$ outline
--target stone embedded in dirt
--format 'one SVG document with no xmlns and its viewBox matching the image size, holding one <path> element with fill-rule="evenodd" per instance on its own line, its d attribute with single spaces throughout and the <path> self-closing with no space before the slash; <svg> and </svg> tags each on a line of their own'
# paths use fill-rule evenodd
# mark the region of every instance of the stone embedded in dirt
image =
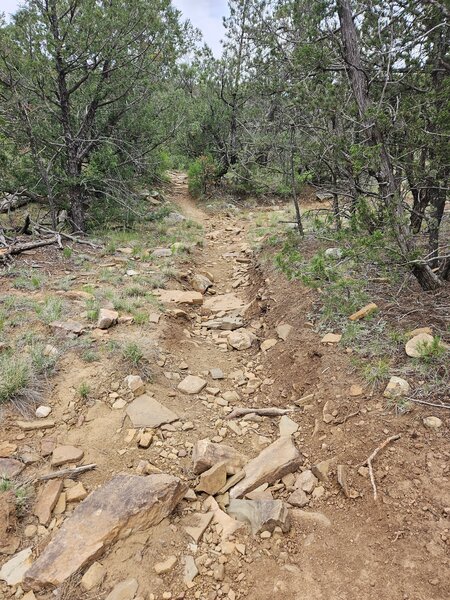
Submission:
<svg viewBox="0 0 450 600">
<path fill-rule="evenodd" d="M 132 391 L 135 396 L 139 395 L 145 391 L 145 384 L 140 376 L 136 375 L 128 375 L 125 379 L 125 383 L 129 390 Z"/>
<path fill-rule="evenodd" d="M 337 478 L 338 482 L 342 489 L 346 497 L 350 497 L 350 490 L 348 485 L 347 476 L 347 470 L 345 466 L 346 465 L 337 465 Z"/>
<path fill-rule="evenodd" d="M 300 467 L 303 462 L 302 456 L 292 441 L 291 437 L 281 437 L 262 451 L 259 455 L 244 466 L 245 477 L 235 486 L 230 491 L 230 498 L 239 498 L 258 487 L 264 483 L 273 483 L 287 474 L 294 472 Z"/>
<path fill-rule="evenodd" d="M 209 320 L 202 323 L 202 327 L 206 327 L 208 329 L 219 330 L 232 331 L 243 327 L 244 323 L 243 319 L 238 316 L 223 316 L 225 317 Z"/>
<path fill-rule="evenodd" d="M 187 587 L 191 587 L 192 583 L 194 579 L 199 573 L 194 557 L 190 556 L 191 555 L 187 555 L 183 557 L 184 566 L 183 577 L 184 582 Z"/>
<path fill-rule="evenodd" d="M 69 334 L 73 337 L 78 336 L 82 334 L 84 330 L 84 326 L 80 323 L 73 320 L 69 320 L 65 321 L 54 321 L 50 323 L 50 327 L 58 332 L 63 333 Z"/>
<path fill-rule="evenodd" d="M 396 376 L 391 376 L 387 386 L 384 391 L 383 396 L 387 398 L 396 398 L 407 395 L 410 391 L 410 386 L 408 382 L 404 379 Z"/>
<path fill-rule="evenodd" d="M 154 435 L 153 430 L 144 430 L 140 435 L 138 439 L 138 446 L 141 448 L 147 449 L 151 445 L 153 438 Z"/>
<path fill-rule="evenodd" d="M 177 561 L 177 557 L 174 555 L 172 555 L 163 561 L 159 562 L 154 565 L 154 569 L 155 571 L 158 575 L 166 573 L 172 570 L 175 565 Z"/>
<path fill-rule="evenodd" d="M 203 296 L 200 292 L 192 291 L 170 290 L 162 290 L 157 290 L 160 300 L 164 303 L 186 304 L 189 305 L 201 305 L 203 302 Z"/>
<path fill-rule="evenodd" d="M 405 351 L 408 356 L 416 358 L 420 358 L 423 354 L 423 350 L 429 345 L 433 343 L 434 337 L 427 333 L 419 333 L 413 337 L 406 343 L 405 347 Z"/>
<path fill-rule="evenodd" d="M 38 519 L 41 525 L 47 526 L 51 520 L 52 512 L 58 501 L 60 495 L 63 489 L 63 482 L 59 480 L 55 479 L 46 482 L 39 491 L 36 502 L 34 506 L 33 513 Z"/>
<path fill-rule="evenodd" d="M 278 342 L 279 341 L 274 338 L 270 338 L 263 341 L 260 346 L 262 352 L 266 352 L 277 344 Z"/>
<path fill-rule="evenodd" d="M 0 476 L 3 476 L 9 479 L 18 476 L 23 469 L 25 465 L 21 462 L 15 459 L 9 458 L 0 458 Z"/>
<path fill-rule="evenodd" d="M 250 348 L 256 340 L 256 336 L 252 333 L 244 329 L 240 329 L 232 332 L 228 335 L 227 340 L 228 346 L 232 348 L 240 351 L 245 350 Z"/>
<path fill-rule="evenodd" d="M 110 328 L 112 325 L 116 324 L 120 314 L 116 311 L 105 308 L 100 308 L 99 315 L 97 323 L 97 328 L 103 330 Z"/>
<path fill-rule="evenodd" d="M 276 329 L 277 334 L 281 340 L 286 341 L 291 332 L 293 328 L 291 325 L 287 324 L 280 324 Z"/>
<path fill-rule="evenodd" d="M 153 312 L 155 313 L 150 313 L 148 319 L 149 323 L 158 324 L 160 320 L 161 316 L 161 313 L 157 313 Z"/>
<path fill-rule="evenodd" d="M 340 334 L 328 333 L 321 339 L 321 343 L 326 343 L 333 344 L 338 343 L 342 340 L 342 335 Z"/>
<path fill-rule="evenodd" d="M 119 398 L 112 404 L 112 408 L 116 410 L 120 410 L 124 408 L 127 404 L 127 403 L 124 399 L 120 398 Z"/>
<path fill-rule="evenodd" d="M 8 458 L 13 454 L 15 453 L 17 449 L 17 445 L 13 443 L 8 441 L 3 441 L 5 442 L 0 442 L 0 458 Z"/>
<path fill-rule="evenodd" d="M 14 586 L 22 583 L 25 574 L 32 562 L 32 547 L 23 550 L 15 555 L 0 568 L 0 580 L 5 581 L 7 585 Z"/>
<path fill-rule="evenodd" d="M 178 212 L 174 211 L 175 212 L 170 212 L 164 219 L 165 222 L 171 225 L 175 225 L 187 219 L 186 218 L 185 216 Z"/>
<path fill-rule="evenodd" d="M 206 276 L 199 274 L 194 274 L 191 279 L 191 285 L 194 290 L 203 294 L 207 293 L 205 292 L 214 284 Z"/>
<path fill-rule="evenodd" d="M 374 312 L 378 310 L 378 306 L 374 303 L 372 302 L 361 308 L 361 309 L 349 316 L 349 320 L 354 321 L 360 320 L 368 316 Z"/>
<path fill-rule="evenodd" d="M 54 420 L 50 420 L 24 421 L 20 420 L 16 421 L 16 425 L 25 431 L 31 431 L 52 428 L 56 425 Z"/>
<path fill-rule="evenodd" d="M 335 459 L 334 458 L 319 462 L 312 466 L 311 471 L 319 481 L 324 482 L 328 482 L 329 479 L 328 476 L 331 465 L 334 463 Z"/>
<path fill-rule="evenodd" d="M 63 290 L 55 292 L 59 295 L 61 295 L 69 299 L 74 300 L 90 300 L 94 299 L 94 298 L 93 294 L 80 290 L 74 290 L 62 291 Z"/>
<path fill-rule="evenodd" d="M 69 504 L 69 502 L 79 502 L 83 500 L 87 497 L 88 493 L 81 482 L 77 482 L 74 486 L 71 487 L 66 490 L 66 500 Z"/>
<path fill-rule="evenodd" d="M 357 397 L 363 394 L 363 387 L 357 384 L 352 384 L 349 391 L 349 395 L 353 397 Z"/>
<path fill-rule="evenodd" d="M 314 489 L 318 482 L 317 478 L 310 469 L 304 471 L 298 475 L 295 482 L 294 487 L 303 491 L 310 494 Z"/>
<path fill-rule="evenodd" d="M 324 253 L 326 257 L 335 259 L 339 259 L 343 257 L 343 252 L 341 248 L 337 247 L 330 247 L 332 248 L 327 248 Z"/>
<path fill-rule="evenodd" d="M 301 489 L 297 489 L 287 498 L 287 502 L 293 506 L 301 508 L 309 504 L 309 499 L 306 493 Z"/>
<path fill-rule="evenodd" d="M 170 423 L 179 419 L 178 415 L 166 407 L 161 404 L 155 399 L 145 394 L 143 394 L 131 402 L 127 408 L 127 413 L 132 423 L 134 428 L 156 428 L 165 423 Z"/>
<path fill-rule="evenodd" d="M 214 465 L 209 469 L 200 475 L 200 481 L 196 488 L 196 491 L 202 491 L 210 495 L 215 495 L 225 485 L 227 478 L 227 465 L 226 461 L 223 461 Z"/>
<path fill-rule="evenodd" d="M 283 415 L 280 420 L 279 427 L 280 437 L 289 436 L 297 432 L 299 427 L 298 424 L 291 419 L 287 415 Z"/>
<path fill-rule="evenodd" d="M 81 580 L 80 585 L 83 590 L 87 592 L 100 585 L 105 577 L 107 572 L 105 567 L 99 562 L 94 562 L 87 570 L 83 576 Z"/>
<path fill-rule="evenodd" d="M 215 524 L 222 541 L 226 541 L 230 536 L 234 535 L 237 530 L 242 528 L 244 524 L 238 521 L 223 511 L 215 499 L 210 495 L 205 501 L 203 507 L 213 513 L 213 523 Z"/>
<path fill-rule="evenodd" d="M 35 416 L 38 418 L 44 418 L 48 417 L 52 410 L 51 407 L 42 405 L 37 408 L 35 412 Z"/>
<path fill-rule="evenodd" d="M 291 511 L 292 517 L 296 520 L 306 523 L 312 523 L 324 526 L 325 527 L 331 527 L 331 520 L 322 513 L 318 512 L 313 512 L 297 509 Z"/>
<path fill-rule="evenodd" d="M 172 256 L 172 250 L 168 248 L 157 248 L 152 252 L 152 256 L 158 258 L 168 257 Z"/>
<path fill-rule="evenodd" d="M 280 500 L 249 500 L 231 499 L 227 510 L 228 514 L 240 521 L 247 522 L 250 524 L 254 536 L 264 531 L 274 532 L 275 527 L 280 527 L 284 533 L 290 529 L 289 513 L 285 504 Z"/>
<path fill-rule="evenodd" d="M 433 335 L 433 331 L 431 327 L 420 327 L 415 329 L 408 332 L 407 335 L 408 338 L 411 338 L 417 335 L 424 333 L 428 334 L 432 336 Z"/>
<path fill-rule="evenodd" d="M 195 513 L 194 516 L 198 525 L 185 527 L 186 532 L 194 541 L 197 545 L 210 523 L 213 517 L 213 512 L 208 512 L 206 513 Z"/>
<path fill-rule="evenodd" d="M 218 294 L 212 297 L 207 299 L 204 304 L 204 308 L 211 311 L 215 313 L 222 312 L 229 312 L 242 309 L 244 306 L 244 301 L 233 293 L 229 293 L 225 294 Z"/>
<path fill-rule="evenodd" d="M 219 380 L 224 378 L 224 374 L 222 370 L 219 368 L 212 368 L 210 371 L 210 375 L 213 380 Z"/>
<path fill-rule="evenodd" d="M 423 419 L 423 423 L 426 428 L 430 429 L 435 430 L 441 427 L 443 423 L 441 419 L 435 416 L 428 416 Z"/>
<path fill-rule="evenodd" d="M 139 586 L 138 582 L 135 578 L 130 578 L 115 585 L 113 589 L 108 595 L 105 600 L 132 600 L 134 599 Z"/>
<path fill-rule="evenodd" d="M 17 499 L 14 490 L 11 489 L 0 492 L 0 554 L 14 554 L 20 546 L 21 540 L 14 535 L 17 523 Z"/>
<path fill-rule="evenodd" d="M 200 474 L 209 469 L 218 463 L 222 462 L 226 462 L 228 474 L 235 474 L 240 471 L 248 460 L 245 456 L 233 448 L 224 444 L 218 444 L 211 442 L 208 438 L 197 441 L 194 447 L 192 455 L 193 465 L 193 470 L 195 474 Z"/>
<path fill-rule="evenodd" d="M 83 458 L 84 454 L 83 450 L 74 446 L 65 445 L 63 446 L 59 446 L 54 449 L 52 454 L 51 465 L 55 467 L 63 465 L 67 463 L 77 463 Z"/>
<path fill-rule="evenodd" d="M 197 376 L 189 375 L 178 384 L 177 388 L 184 393 L 191 395 L 199 394 L 207 384 L 207 381 Z"/>
<path fill-rule="evenodd" d="M 26 574 L 25 581 L 28 588 L 38 590 L 51 586 L 59 586 L 70 576 L 84 566 L 93 558 L 98 558 L 111 544 L 117 540 L 123 530 L 145 530 L 157 524 L 171 513 L 186 491 L 187 485 L 178 478 L 164 474 L 144 477 L 122 473 L 115 476 L 106 484 L 94 490 L 84 501 L 79 504 L 72 514 L 62 525 Z"/>
</svg>

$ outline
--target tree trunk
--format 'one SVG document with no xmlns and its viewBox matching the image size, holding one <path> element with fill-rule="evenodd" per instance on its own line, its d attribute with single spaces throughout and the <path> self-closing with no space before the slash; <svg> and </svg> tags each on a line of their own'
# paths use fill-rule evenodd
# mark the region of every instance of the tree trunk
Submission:
<svg viewBox="0 0 450 600">
<path fill-rule="evenodd" d="M 435 187 L 430 190 L 431 200 L 431 212 L 429 222 L 429 254 L 431 261 L 431 266 L 435 268 L 439 266 L 438 256 L 439 240 L 439 232 L 446 201 L 446 190 Z"/>
<path fill-rule="evenodd" d="M 295 146 L 295 125 L 291 125 L 291 137 L 290 160 L 290 172 L 292 189 L 293 201 L 295 209 L 296 215 L 296 219 L 298 232 L 303 238 L 304 232 L 300 208 L 297 195 L 296 184 L 296 177 L 294 156 Z"/>
</svg>

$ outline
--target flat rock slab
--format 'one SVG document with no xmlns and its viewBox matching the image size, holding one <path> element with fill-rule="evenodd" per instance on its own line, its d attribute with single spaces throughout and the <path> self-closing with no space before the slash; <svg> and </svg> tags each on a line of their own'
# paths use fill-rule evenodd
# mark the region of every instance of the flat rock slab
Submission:
<svg viewBox="0 0 450 600">
<path fill-rule="evenodd" d="M 164 290 L 160 289 L 158 293 L 160 300 L 164 303 L 186 304 L 189 305 L 199 305 L 203 304 L 203 295 L 199 292 L 193 291 L 171 290 Z"/>
<path fill-rule="evenodd" d="M 51 520 L 52 512 L 56 505 L 63 488 L 63 481 L 55 479 L 47 482 L 43 485 L 39 491 L 37 499 L 33 510 L 33 514 L 38 517 L 40 524 L 47 526 Z"/>
<path fill-rule="evenodd" d="M 66 445 L 56 447 L 53 451 L 51 461 L 51 465 L 54 467 L 60 466 L 69 463 L 77 463 L 83 458 L 84 454 L 83 450 L 74 446 Z"/>
<path fill-rule="evenodd" d="M 252 533 L 255 535 L 264 531 L 274 532 L 275 527 L 280 527 L 285 533 L 290 529 L 289 512 L 284 502 L 280 500 L 248 500 L 232 499 L 227 509 L 229 515 L 230 515 L 239 521 L 248 522 L 252 529 Z"/>
<path fill-rule="evenodd" d="M 135 579 L 131 578 L 118 583 L 108 595 L 105 600 L 132 600 L 135 596 L 139 586 L 138 581 Z"/>
<path fill-rule="evenodd" d="M 84 330 L 84 326 L 80 323 L 76 321 L 72 320 L 65 321 L 54 321 L 50 323 L 50 327 L 57 331 L 62 333 L 66 333 L 70 334 L 74 336 L 78 336 L 82 334 Z"/>
<path fill-rule="evenodd" d="M 189 375 L 180 382 L 177 388 L 184 393 L 192 395 L 197 394 L 207 385 L 207 381 L 197 376 Z"/>
<path fill-rule="evenodd" d="M 206 321 L 202 323 L 202 327 L 215 330 L 227 330 L 232 331 L 236 329 L 242 328 L 244 326 L 244 322 L 242 318 L 238 316 L 226 316 L 222 318 L 213 319 Z"/>
<path fill-rule="evenodd" d="M 406 343 L 405 347 L 405 351 L 408 356 L 416 358 L 420 358 L 423 354 L 423 350 L 429 345 L 433 343 L 434 339 L 433 336 L 428 333 L 419 333 L 413 337 Z"/>
<path fill-rule="evenodd" d="M 8 585 L 13 586 L 22 583 L 24 575 L 29 568 L 32 562 L 32 551 L 31 547 L 25 549 L 13 556 L 10 560 L 3 564 L 2 568 L 0 570 L 0 580 L 5 581 Z"/>
<path fill-rule="evenodd" d="M 204 303 L 204 308 L 211 311 L 215 313 L 222 312 L 228 312 L 242 309 L 244 306 L 244 301 L 233 293 L 229 293 L 227 294 L 219 294 L 207 299 Z"/>
<path fill-rule="evenodd" d="M 163 474 L 144 477 L 126 474 L 118 474 L 107 483 L 94 491 L 79 505 L 56 533 L 51 541 L 25 575 L 24 582 L 27 587 L 34 590 L 60 585 L 69 577 L 92 560 L 97 558 L 113 543 L 118 539 L 122 531 L 126 529 L 144 530 L 157 524 L 171 513 L 186 491 L 187 485 L 177 478 L 170 475 Z"/>
<path fill-rule="evenodd" d="M 206 438 L 197 442 L 194 446 L 192 456 L 194 473 L 200 474 L 209 469 L 213 466 L 221 462 L 225 462 L 228 474 L 235 474 L 241 470 L 249 459 L 233 448 L 224 444 L 217 444 L 212 442 Z"/>
<path fill-rule="evenodd" d="M 117 323 L 120 314 L 116 311 L 105 308 L 100 309 L 97 325 L 97 328 L 104 330 L 109 328 L 113 325 Z"/>
<path fill-rule="evenodd" d="M 54 420 L 43 420 L 39 419 L 32 421 L 21 421 L 23 420 L 16 421 L 17 426 L 21 429 L 25 431 L 30 431 L 46 429 L 52 428 L 56 425 Z"/>
<path fill-rule="evenodd" d="M 128 406 L 127 413 L 132 423 L 135 428 L 155 428 L 166 423 L 170 423 L 179 419 L 179 416 L 153 398 L 145 394 L 143 394 L 131 402 Z"/>
<path fill-rule="evenodd" d="M 230 490 L 230 498 L 239 498 L 250 492 L 264 483 L 272 483 L 288 474 L 296 471 L 303 462 L 303 458 L 290 437 L 281 437 L 262 451 L 259 455 L 248 463 L 243 469 L 245 473 L 245 477 Z"/>
<path fill-rule="evenodd" d="M 25 465 L 21 462 L 17 460 L 10 458 L 0 458 L 0 476 L 4 476 L 7 478 L 12 478 L 18 475 L 23 470 Z"/>
</svg>

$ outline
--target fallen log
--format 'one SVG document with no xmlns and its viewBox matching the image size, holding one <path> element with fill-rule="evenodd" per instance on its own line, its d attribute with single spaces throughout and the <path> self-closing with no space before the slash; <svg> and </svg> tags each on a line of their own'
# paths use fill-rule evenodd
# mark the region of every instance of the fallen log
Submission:
<svg viewBox="0 0 450 600">
<path fill-rule="evenodd" d="M 94 464 L 85 465 L 73 468 L 69 468 L 56 471 L 55 472 L 40 476 L 36 478 L 36 481 L 45 481 L 53 479 L 62 477 L 66 477 L 70 478 L 90 470 L 95 469 L 97 465 L 93 463 Z"/>
<path fill-rule="evenodd" d="M 8 256 L 17 255 L 25 251 L 36 248 L 51 245 L 56 243 L 61 246 L 61 240 L 59 235 L 54 236 L 54 237 L 41 240 L 32 241 L 20 244 L 14 245 L 4 248 L 0 248 L 0 259 L 8 257 Z"/>
<path fill-rule="evenodd" d="M 293 412 L 293 409 L 267 408 L 235 408 L 231 413 L 227 415 L 226 419 L 228 420 L 241 417 L 250 414 L 255 414 L 260 416 L 273 417 L 282 416 Z"/>
</svg>

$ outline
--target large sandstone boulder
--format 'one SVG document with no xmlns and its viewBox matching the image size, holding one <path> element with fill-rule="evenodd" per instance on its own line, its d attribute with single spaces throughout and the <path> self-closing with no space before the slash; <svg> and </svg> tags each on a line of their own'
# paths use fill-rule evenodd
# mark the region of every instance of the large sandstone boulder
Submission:
<svg viewBox="0 0 450 600">
<path fill-rule="evenodd" d="M 155 525 L 170 514 L 183 496 L 188 487 L 179 478 L 164 474 L 143 477 L 123 473 L 115 476 L 107 483 L 93 492 L 79 505 L 56 533 L 52 540 L 25 574 L 24 586 L 36 590 L 60 585 L 77 571 L 102 555 L 111 543 L 116 541 L 124 529 L 143 530 Z"/>
</svg>

